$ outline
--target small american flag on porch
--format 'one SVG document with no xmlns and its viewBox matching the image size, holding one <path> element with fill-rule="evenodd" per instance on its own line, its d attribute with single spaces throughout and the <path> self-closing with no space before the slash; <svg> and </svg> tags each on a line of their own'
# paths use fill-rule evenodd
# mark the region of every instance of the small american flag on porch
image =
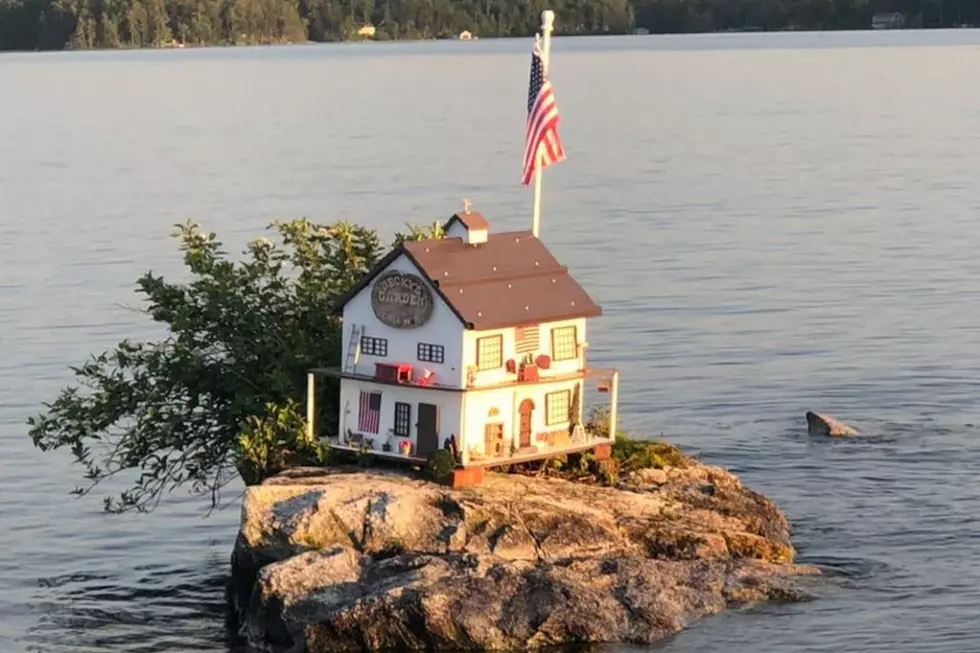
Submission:
<svg viewBox="0 0 980 653">
<path fill-rule="evenodd" d="M 363 433 L 370 433 L 377 434 L 379 430 L 380 420 L 381 398 L 381 392 L 362 390 L 360 392 L 358 418 L 358 430 Z"/>
</svg>

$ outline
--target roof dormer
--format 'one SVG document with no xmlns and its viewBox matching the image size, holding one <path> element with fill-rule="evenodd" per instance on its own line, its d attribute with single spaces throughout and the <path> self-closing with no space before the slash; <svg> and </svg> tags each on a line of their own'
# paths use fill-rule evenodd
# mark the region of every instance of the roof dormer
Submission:
<svg viewBox="0 0 980 653">
<path fill-rule="evenodd" d="M 464 206 L 462 211 L 454 214 L 444 226 L 445 238 L 461 238 L 465 244 L 476 246 L 487 242 L 489 234 L 489 223 L 480 213 L 470 210 L 470 204 L 468 200 L 464 200 Z"/>
</svg>

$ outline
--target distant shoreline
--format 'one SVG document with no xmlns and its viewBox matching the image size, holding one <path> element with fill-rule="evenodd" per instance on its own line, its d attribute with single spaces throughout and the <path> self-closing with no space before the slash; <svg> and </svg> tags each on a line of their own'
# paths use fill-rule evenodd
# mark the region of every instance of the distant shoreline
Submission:
<svg viewBox="0 0 980 653">
<path fill-rule="evenodd" d="M 251 43 L 231 43 L 218 41 L 210 43 L 190 43 L 172 42 L 155 45 L 122 45 L 111 47 L 104 46 L 81 48 L 66 47 L 62 48 L 36 48 L 32 49 L 0 48 L 0 53 L 55 52 L 83 51 L 88 52 L 129 51 L 194 50 L 220 48 L 253 48 L 290 46 L 294 47 L 324 45 L 360 44 L 369 45 L 421 43 L 440 41 L 450 42 L 454 41 L 467 42 L 471 41 L 453 37 L 430 37 L 426 38 L 359 38 Z M 980 29 L 980 25 L 964 24 L 955 26 L 933 27 L 908 27 L 896 29 L 840 28 L 835 29 L 794 27 L 772 29 L 750 28 L 730 28 L 722 30 L 675 32 L 607 32 L 555 34 L 553 38 L 645 36 L 686 36 L 732 34 L 789 33 L 893 32 L 954 31 L 965 29 Z M 477 36 L 472 41 L 485 40 L 529 39 L 531 35 L 512 36 L 508 35 Z"/>
</svg>

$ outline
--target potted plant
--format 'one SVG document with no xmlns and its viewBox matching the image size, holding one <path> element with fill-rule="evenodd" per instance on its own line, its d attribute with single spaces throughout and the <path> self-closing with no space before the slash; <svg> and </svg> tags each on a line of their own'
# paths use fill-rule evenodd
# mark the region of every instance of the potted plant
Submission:
<svg viewBox="0 0 980 653">
<path fill-rule="evenodd" d="M 411 451 L 412 447 L 411 443 L 408 439 L 404 439 L 399 441 L 398 447 L 399 449 L 399 454 L 403 456 L 407 456 L 411 455 Z"/>
</svg>

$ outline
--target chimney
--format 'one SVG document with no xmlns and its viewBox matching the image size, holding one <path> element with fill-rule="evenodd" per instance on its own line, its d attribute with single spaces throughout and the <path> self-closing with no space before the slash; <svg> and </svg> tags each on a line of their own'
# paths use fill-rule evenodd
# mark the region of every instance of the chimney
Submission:
<svg viewBox="0 0 980 653">
<path fill-rule="evenodd" d="M 455 214 L 445 225 L 445 237 L 450 238 L 460 237 L 467 245 L 475 246 L 488 242 L 489 225 L 486 219 L 479 213 L 471 210 L 469 201 L 464 199 L 464 206 L 462 211 Z"/>
</svg>

